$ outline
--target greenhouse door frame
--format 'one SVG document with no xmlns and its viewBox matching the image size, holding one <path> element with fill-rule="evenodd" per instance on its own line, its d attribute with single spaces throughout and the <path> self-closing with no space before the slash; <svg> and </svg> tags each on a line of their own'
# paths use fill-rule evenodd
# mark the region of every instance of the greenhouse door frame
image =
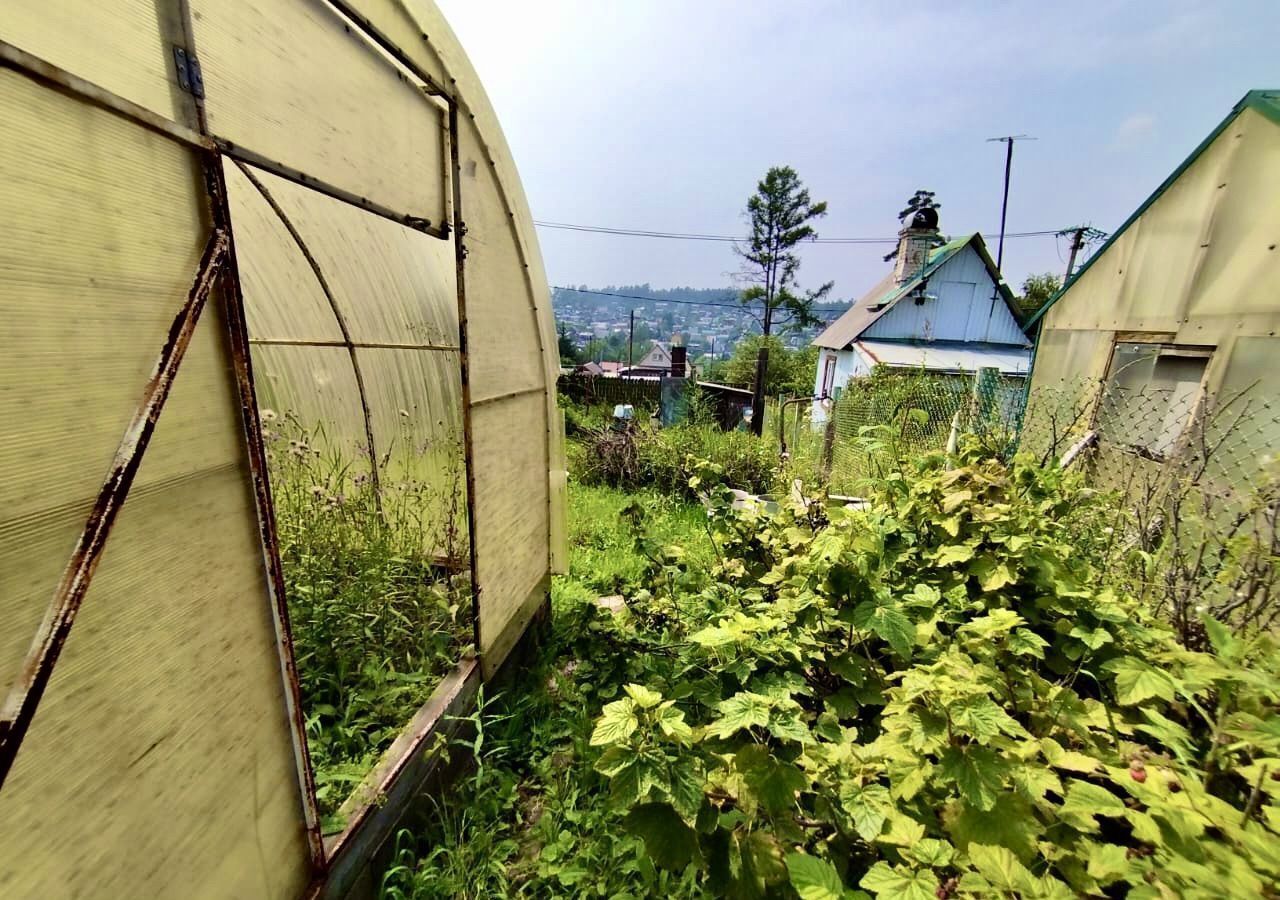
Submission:
<svg viewBox="0 0 1280 900">
<path fill-rule="evenodd" d="M 320 4 L 351 24 L 359 39 L 382 51 L 388 64 L 417 78 L 426 95 L 447 107 L 446 218 L 438 224 L 391 209 L 215 136 L 209 129 L 202 90 L 177 61 L 185 114 L 195 128 L 166 117 L 0 39 L 0 64 L 57 91 L 130 120 L 163 137 L 192 148 L 202 171 L 212 229 L 201 263 L 92 512 L 21 677 L 0 714 L 0 790 L 55 667 L 119 509 L 125 501 L 207 298 L 217 289 L 226 319 L 225 339 L 232 360 L 263 561 L 302 803 L 312 874 L 308 896 L 335 896 L 350 886 L 394 828 L 397 810 L 433 773 L 435 763 L 422 754 L 444 722 L 474 700 L 482 675 L 476 658 L 463 659 L 443 681 L 371 773 L 379 793 L 355 812 L 345 830 L 327 848 L 321 832 L 312 764 L 308 750 L 263 433 L 259 417 L 249 338 L 223 166 L 229 160 L 250 165 L 442 240 L 454 239 L 468 543 L 473 639 L 479 648 L 480 588 L 476 582 L 475 489 L 467 335 L 465 265 L 457 125 L 459 103 L 399 47 L 344 0 L 319 0 Z M 197 58 L 188 0 L 155 0 L 175 45 L 193 63 Z"/>
</svg>

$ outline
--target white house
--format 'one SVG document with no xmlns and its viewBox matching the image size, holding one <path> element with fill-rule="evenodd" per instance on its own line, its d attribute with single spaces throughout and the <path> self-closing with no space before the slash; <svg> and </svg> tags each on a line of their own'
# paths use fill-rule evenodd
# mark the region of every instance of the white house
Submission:
<svg viewBox="0 0 1280 900">
<path fill-rule="evenodd" d="M 831 397 L 837 388 L 866 375 L 877 365 L 954 374 L 995 366 L 1005 375 L 1025 377 L 1030 367 L 1031 343 L 1020 325 L 1013 294 L 1002 279 L 979 233 L 941 244 L 934 210 L 921 210 L 901 232 L 895 268 L 813 341 L 819 349 L 814 395 Z M 825 419 L 825 409 L 814 403 L 814 421 Z"/>
</svg>

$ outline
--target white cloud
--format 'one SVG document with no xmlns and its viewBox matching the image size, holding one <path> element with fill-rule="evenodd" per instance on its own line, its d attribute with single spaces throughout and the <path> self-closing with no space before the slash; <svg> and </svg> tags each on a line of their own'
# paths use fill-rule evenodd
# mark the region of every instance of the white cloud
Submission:
<svg viewBox="0 0 1280 900">
<path fill-rule="evenodd" d="M 1157 120 L 1155 116 L 1148 113 L 1135 113 L 1124 119 L 1117 128 L 1109 148 L 1115 151 L 1126 151 L 1131 150 L 1139 146 L 1152 136 L 1156 128 Z"/>
</svg>

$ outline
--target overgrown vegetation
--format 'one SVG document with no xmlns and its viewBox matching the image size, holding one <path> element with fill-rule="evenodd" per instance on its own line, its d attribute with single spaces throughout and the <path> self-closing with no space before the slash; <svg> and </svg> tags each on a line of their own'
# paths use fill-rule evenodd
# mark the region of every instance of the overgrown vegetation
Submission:
<svg viewBox="0 0 1280 900">
<path fill-rule="evenodd" d="M 744 431 L 722 431 L 714 424 L 700 424 L 696 422 L 660 429 L 645 421 L 623 429 L 606 426 L 589 429 L 567 448 L 572 473 L 582 484 L 605 485 L 629 489 L 652 488 L 693 499 L 698 491 L 690 486 L 690 479 L 697 474 L 715 484 L 724 484 L 754 493 L 767 493 L 775 488 L 779 475 L 777 447 Z"/>
<path fill-rule="evenodd" d="M 409 844 L 385 883 L 388 895 L 477 896 L 1024 897 L 1120 896 L 1151 897 L 1276 896 L 1280 883 L 1280 717 L 1280 655 L 1271 636 L 1203 621 L 1211 652 L 1190 650 L 1098 566 L 1108 555 L 1115 498 L 1084 487 L 1077 476 L 1021 458 L 1008 467 L 967 440 L 953 458 L 929 454 L 880 479 L 864 511 L 793 501 L 775 515 L 714 504 L 704 537 L 690 524 L 678 549 L 671 528 L 643 526 L 647 506 L 661 523 L 670 510 L 644 501 L 618 510 L 634 526 L 627 610 L 615 616 L 587 601 L 602 585 L 582 583 L 582 570 L 557 587 L 557 627 L 533 690 L 512 697 L 490 727 L 486 764 L 415 855 Z M 607 514 L 574 533 L 576 554 L 612 525 Z"/>
<path fill-rule="evenodd" d="M 840 897 L 855 885 L 876 896 L 1223 896 L 1270 896 L 1280 882 L 1276 778 L 1280 657 L 1269 635 L 1238 636 L 1207 619 L 1213 653 L 1190 652 L 1096 568 L 1110 518 L 1109 497 L 1085 490 L 1072 477 L 1020 461 L 1010 469 L 979 454 L 973 444 L 949 471 L 939 455 L 884 481 L 867 512 L 838 511 L 827 524 L 814 508 L 796 504 L 779 518 L 719 514 L 715 526 L 726 561 L 701 595 L 708 615 L 696 624 L 674 620 L 659 640 L 685 648 L 676 657 L 649 656 L 642 670 L 628 672 L 627 696 L 606 706 L 591 741 L 605 750 L 595 766 L 611 780 L 611 800 L 659 864 L 698 872 L 699 883 L 718 893 Z M 637 628 L 637 642 L 656 637 Z"/>
<path fill-rule="evenodd" d="M 476 772 L 442 801 L 428 829 L 422 834 L 401 833 L 397 857 L 383 876 L 382 897 L 457 898 L 598 896 L 640 899 L 655 891 L 684 897 L 696 893 L 692 879 L 658 870 L 644 855 L 642 841 L 621 827 L 621 816 L 605 806 L 604 779 L 591 768 L 598 753 L 588 744 L 594 720 L 605 703 L 621 695 L 617 671 L 619 646 L 612 637 L 611 614 L 594 606 L 595 598 L 616 593 L 635 594 L 662 556 L 649 557 L 637 546 L 630 523 L 642 517 L 650 545 L 678 547 L 691 570 L 707 572 L 716 560 L 707 535 L 708 520 L 702 509 L 653 490 L 630 493 L 610 488 L 571 485 L 570 572 L 554 582 L 552 628 L 538 658 L 511 693 L 492 700 L 471 720 L 480 737 L 453 751 L 470 753 L 478 747 Z"/>
<path fill-rule="evenodd" d="M 792 396 L 812 395 L 814 389 L 818 350 L 811 344 L 799 349 L 789 349 L 778 336 L 753 335 L 738 341 L 729 359 L 715 362 L 706 368 L 703 374 L 705 380 L 727 384 L 749 387 L 754 383 L 758 353 L 761 348 L 768 348 L 769 364 L 765 382 L 765 394 L 771 398 L 783 393 Z"/>
<path fill-rule="evenodd" d="M 465 553 L 464 513 L 458 507 L 458 474 L 448 470 L 429 481 L 405 465 L 391 466 L 391 448 L 376 463 L 383 482 L 380 497 L 371 478 L 375 462 L 366 454 L 357 461 L 336 450 L 320 429 L 307 429 L 295 417 L 266 410 L 261 414 L 270 449 L 271 477 L 283 569 L 309 749 L 315 771 L 318 801 L 329 831 L 342 827 L 333 814 L 429 696 L 440 676 L 452 668 L 472 642 L 470 590 L 464 575 L 452 575 Z"/>
</svg>

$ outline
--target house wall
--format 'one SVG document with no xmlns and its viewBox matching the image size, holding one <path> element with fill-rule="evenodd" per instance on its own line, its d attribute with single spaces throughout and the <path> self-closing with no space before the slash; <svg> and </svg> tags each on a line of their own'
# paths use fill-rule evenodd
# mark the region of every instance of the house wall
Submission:
<svg viewBox="0 0 1280 900">
<path fill-rule="evenodd" d="M 863 337 L 873 339 L 940 340 L 1005 344 L 1025 346 L 1027 339 L 1005 303 L 997 294 L 995 286 L 980 256 L 972 246 L 967 246 L 944 264 L 928 279 L 927 293 L 937 297 L 918 305 L 908 297 L 900 301 L 865 332 Z"/>
<path fill-rule="evenodd" d="M 835 379 L 833 384 L 835 388 L 845 388 L 851 379 L 870 374 L 870 368 L 861 354 L 851 350 L 838 351 L 822 348 L 819 354 L 813 394 L 818 397 L 823 392 L 823 374 L 828 359 L 834 357 L 836 361 Z M 825 422 L 826 411 L 820 402 L 815 401 L 812 405 L 811 421 L 816 424 Z"/>
</svg>

